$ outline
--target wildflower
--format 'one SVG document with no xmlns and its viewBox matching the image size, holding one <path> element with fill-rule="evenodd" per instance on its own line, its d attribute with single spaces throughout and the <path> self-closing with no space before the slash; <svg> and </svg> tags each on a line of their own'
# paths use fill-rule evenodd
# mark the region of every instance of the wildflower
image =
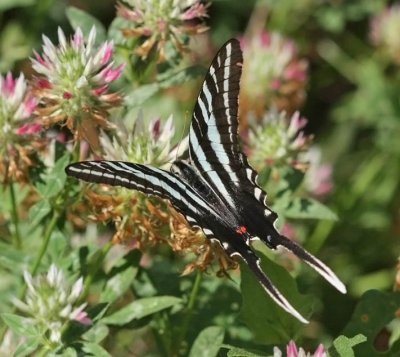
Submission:
<svg viewBox="0 0 400 357">
<path fill-rule="evenodd" d="M 174 0 L 170 1 L 148 0 L 125 0 L 117 5 L 117 15 L 129 21 L 132 27 L 123 29 L 122 30 L 123 35 L 128 38 L 138 38 L 142 41 L 140 47 L 135 51 L 142 59 L 146 59 L 154 47 L 158 53 L 158 62 L 164 62 L 166 57 L 165 48 L 167 43 L 171 42 L 180 53 L 184 48 L 182 35 L 192 35 L 201 33 L 207 30 L 202 21 L 207 15 L 207 9 L 208 5 L 202 4 L 200 0 Z"/>
<path fill-rule="evenodd" d="M 25 302 L 15 298 L 13 300 L 16 307 L 31 317 L 32 321 L 38 328 L 38 330 L 43 330 L 47 334 L 50 341 L 57 343 L 61 343 L 61 333 L 66 323 L 73 320 L 89 325 L 91 321 L 83 311 L 86 306 L 86 303 L 78 305 L 78 300 L 83 290 L 83 277 L 79 278 L 72 286 L 67 281 L 64 273 L 53 264 L 46 275 L 40 275 L 34 278 L 26 270 L 24 273 L 24 278 L 28 288 L 25 300 Z"/>
<path fill-rule="evenodd" d="M 272 109 L 264 115 L 261 123 L 254 129 L 249 131 L 248 143 L 249 142 L 248 154 L 250 162 L 258 169 L 262 169 L 267 164 L 277 166 L 284 164 L 290 164 L 299 169 L 305 169 L 305 164 L 299 160 L 299 154 L 307 149 L 312 139 L 312 136 L 306 136 L 302 130 L 308 121 L 297 112 L 289 118 L 285 112 L 278 113 L 276 110 Z"/>
<path fill-rule="evenodd" d="M 35 91 L 40 100 L 40 106 L 37 110 L 37 114 L 41 119 L 44 126 L 48 127 L 55 124 L 65 124 L 74 134 L 76 139 L 86 139 L 92 148 L 96 149 L 99 145 L 98 140 L 98 127 L 108 129 L 114 127 L 108 120 L 110 109 L 121 104 L 122 99 L 118 93 L 109 93 L 109 85 L 121 76 L 124 65 L 115 67 L 112 60 L 113 52 L 113 42 L 106 42 L 99 46 L 95 46 L 96 32 L 95 27 L 92 27 L 86 44 L 84 43 L 82 31 L 78 28 L 69 42 L 60 27 L 58 31 L 59 46 L 55 46 L 47 37 L 43 35 L 43 54 L 34 53 L 36 58 L 32 59 L 33 68 L 38 74 L 35 83 Z"/>
<path fill-rule="evenodd" d="M 332 178 L 332 167 L 330 164 L 326 164 L 322 163 L 322 155 L 321 150 L 317 147 L 311 147 L 305 154 L 302 159 L 310 164 L 309 165 L 305 177 L 305 182 L 307 190 L 312 194 L 316 196 L 322 197 L 327 195 L 331 192 L 333 187 Z"/>
<path fill-rule="evenodd" d="M 244 117 L 250 112 L 257 117 L 260 117 L 266 108 L 271 108 L 272 104 L 280 110 L 284 109 L 291 112 L 299 108 L 304 99 L 305 93 L 304 89 L 307 77 L 307 62 L 303 59 L 298 59 L 297 48 L 294 42 L 284 37 L 280 34 L 276 32 L 271 33 L 264 31 L 259 34 L 249 39 L 244 38 L 242 42 L 244 65 L 241 83 L 241 112 Z"/>
<path fill-rule="evenodd" d="M 396 63 L 400 64 L 400 44 L 398 40 L 398 34 L 400 31 L 400 5 L 394 5 L 388 8 L 387 8 L 373 18 L 371 22 L 370 31 L 370 37 L 373 43 L 378 46 L 392 58 Z"/>
<path fill-rule="evenodd" d="M 120 123 L 116 134 L 111 141 L 105 133 L 101 134 L 100 139 L 104 152 L 105 159 L 112 160 L 120 160 L 129 161 L 142 164 L 149 164 L 158 167 L 168 168 L 175 159 L 181 155 L 188 149 L 188 137 L 186 137 L 176 146 L 172 146 L 171 143 L 175 134 L 175 130 L 172 116 L 170 116 L 163 126 L 160 118 L 149 122 L 147 129 L 145 126 L 145 121 L 142 113 L 140 113 L 138 119 L 136 120 L 132 131 L 129 131 L 124 124 Z"/>
<path fill-rule="evenodd" d="M 18 78 L 13 78 L 10 72 L 4 77 L 0 75 L 0 176 L 2 181 L 6 183 L 10 180 L 15 180 L 19 182 L 26 182 L 28 179 L 28 174 L 29 168 L 36 165 L 35 158 L 35 154 L 46 145 L 40 136 L 41 128 L 40 124 L 32 120 L 32 114 L 36 107 L 37 103 L 35 98 L 32 94 L 23 74 L 20 74 Z"/>
<path fill-rule="evenodd" d="M 295 341 L 290 341 L 286 348 L 286 357 L 327 357 L 327 355 L 324 346 L 320 344 L 314 354 L 306 353 L 303 348 L 296 349 L 298 348 L 294 342 Z M 276 357 L 283 357 L 282 353 L 279 348 L 275 347 L 274 346 L 273 352 L 273 356 Z"/>
</svg>

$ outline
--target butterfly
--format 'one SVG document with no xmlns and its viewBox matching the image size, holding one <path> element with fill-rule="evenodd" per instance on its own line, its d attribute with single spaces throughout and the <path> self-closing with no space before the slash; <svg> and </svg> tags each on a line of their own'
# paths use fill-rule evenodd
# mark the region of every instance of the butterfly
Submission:
<svg viewBox="0 0 400 357">
<path fill-rule="evenodd" d="M 124 187 L 169 200 L 176 210 L 180 212 L 193 227 L 200 227 L 208 239 L 219 244 L 230 257 L 239 256 L 248 266 L 264 289 L 276 303 L 303 323 L 308 322 L 287 300 L 277 289 L 260 267 L 260 259 L 252 246 L 253 240 L 259 240 L 273 250 L 284 247 L 313 268 L 342 293 L 346 292 L 345 286 L 327 266 L 296 243 L 279 233 L 275 226 L 277 214 L 266 205 L 267 194 L 257 183 L 257 173 L 248 162 L 246 155 L 240 150 L 238 134 L 238 100 L 243 60 L 239 40 L 231 39 L 223 45 L 213 60 L 206 75 L 194 109 L 189 135 L 189 150 L 190 162 L 178 160 L 173 163 L 169 172 L 153 166 L 120 161 L 85 161 L 72 164 L 66 167 L 66 174 L 86 181 Z"/>
</svg>

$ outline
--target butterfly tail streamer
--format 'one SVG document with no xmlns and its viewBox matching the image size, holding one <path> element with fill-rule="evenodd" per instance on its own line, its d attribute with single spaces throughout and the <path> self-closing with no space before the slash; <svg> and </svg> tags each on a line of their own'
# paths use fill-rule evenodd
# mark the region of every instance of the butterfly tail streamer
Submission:
<svg viewBox="0 0 400 357">
<path fill-rule="evenodd" d="M 284 236 L 281 235 L 275 239 L 277 239 L 276 246 L 282 246 L 287 250 L 291 252 L 310 266 L 339 291 L 344 294 L 347 292 L 345 285 L 343 283 L 336 275 L 332 270 L 306 250 L 296 243 Z"/>
<path fill-rule="evenodd" d="M 246 264 L 247 264 L 261 285 L 271 298 L 282 308 L 289 313 L 295 317 L 301 322 L 306 324 L 310 322 L 302 316 L 287 300 L 279 291 L 273 284 L 263 271 L 260 266 L 260 259 L 245 259 Z"/>
</svg>

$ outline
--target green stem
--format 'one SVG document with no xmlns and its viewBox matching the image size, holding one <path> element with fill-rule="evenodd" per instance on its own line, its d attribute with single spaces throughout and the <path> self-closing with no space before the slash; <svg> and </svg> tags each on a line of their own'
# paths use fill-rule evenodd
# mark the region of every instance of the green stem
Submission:
<svg viewBox="0 0 400 357">
<path fill-rule="evenodd" d="M 18 212 L 15 193 L 14 186 L 13 182 L 11 182 L 9 187 L 10 187 L 11 208 L 11 217 L 14 228 L 14 243 L 17 249 L 21 249 L 22 245 L 21 240 L 19 229 L 19 221 Z"/>
<path fill-rule="evenodd" d="M 50 352 L 47 346 L 43 346 L 40 350 L 38 354 L 37 353 L 37 357 L 45 357 Z"/>
<path fill-rule="evenodd" d="M 51 235 L 54 229 L 60 214 L 57 210 L 53 210 L 53 214 L 51 218 L 50 222 L 45 232 L 42 246 L 41 247 L 39 253 L 36 258 L 32 269 L 31 274 L 33 276 L 36 274 L 39 267 L 42 259 L 47 250 L 49 243 Z M 26 287 L 25 285 L 25 289 L 26 291 Z"/>
<path fill-rule="evenodd" d="M 102 248 L 99 255 L 93 263 L 90 268 L 89 272 L 86 277 L 84 283 L 84 289 L 79 299 L 79 303 L 85 300 L 88 294 L 89 290 L 90 287 L 95 277 L 103 262 L 105 257 L 111 248 L 112 246 L 112 242 L 110 241 Z"/>
<path fill-rule="evenodd" d="M 197 271 L 196 279 L 195 279 L 189 299 L 188 304 L 185 311 L 185 315 L 184 315 L 181 329 L 177 339 L 176 348 L 176 352 L 172 355 L 179 355 L 179 351 L 184 340 L 186 336 L 193 313 L 194 307 L 200 287 L 203 274 L 201 271 Z"/>
</svg>

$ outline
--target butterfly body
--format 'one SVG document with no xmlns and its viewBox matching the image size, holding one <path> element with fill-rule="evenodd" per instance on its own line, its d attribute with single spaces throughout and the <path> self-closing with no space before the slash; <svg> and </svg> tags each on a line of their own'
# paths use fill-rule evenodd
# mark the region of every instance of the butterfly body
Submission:
<svg viewBox="0 0 400 357">
<path fill-rule="evenodd" d="M 341 292 L 346 292 L 345 286 L 328 267 L 297 244 L 279 233 L 274 226 L 277 216 L 266 204 L 267 193 L 257 184 L 257 172 L 251 167 L 239 146 L 238 133 L 238 100 L 242 67 L 242 53 L 238 40 L 230 40 L 223 46 L 214 59 L 207 73 L 195 106 L 189 136 L 189 146 L 190 162 L 180 161 L 174 162 L 169 171 L 147 165 L 118 161 L 88 161 L 71 164 L 66 169 L 67 174 L 86 181 L 130 188 L 166 199 L 183 215 L 192 226 L 201 228 L 205 235 L 211 240 L 219 243 L 229 256 L 237 256 L 243 259 L 250 268 L 264 289 L 277 304 L 303 322 L 307 322 L 287 300 L 278 291 L 260 267 L 260 260 L 251 245 L 252 241 L 259 240 L 272 249 L 285 248 L 306 262 Z"/>
</svg>

